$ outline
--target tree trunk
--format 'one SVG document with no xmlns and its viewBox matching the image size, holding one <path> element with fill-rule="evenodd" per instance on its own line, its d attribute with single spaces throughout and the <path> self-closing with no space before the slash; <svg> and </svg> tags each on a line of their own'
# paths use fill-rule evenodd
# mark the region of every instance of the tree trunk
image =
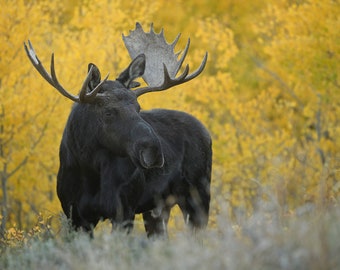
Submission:
<svg viewBox="0 0 340 270">
<path fill-rule="evenodd" d="M 0 223 L 1 221 L 0 228 L 0 237 L 4 238 L 6 226 L 8 215 L 8 205 L 7 186 L 7 176 L 4 167 L 4 171 L 1 174 L 1 188 L 2 192 L 1 211 L 1 218 Z"/>
</svg>

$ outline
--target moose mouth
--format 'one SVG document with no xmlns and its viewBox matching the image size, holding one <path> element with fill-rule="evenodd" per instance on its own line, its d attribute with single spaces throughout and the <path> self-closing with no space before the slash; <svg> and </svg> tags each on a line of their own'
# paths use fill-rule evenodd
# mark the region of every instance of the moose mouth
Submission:
<svg viewBox="0 0 340 270">
<path fill-rule="evenodd" d="M 148 148 L 147 148 L 140 151 L 139 159 L 141 166 L 145 168 L 145 169 L 156 168 L 162 168 L 164 165 L 164 157 L 162 153 L 160 153 L 158 149 Z"/>
</svg>

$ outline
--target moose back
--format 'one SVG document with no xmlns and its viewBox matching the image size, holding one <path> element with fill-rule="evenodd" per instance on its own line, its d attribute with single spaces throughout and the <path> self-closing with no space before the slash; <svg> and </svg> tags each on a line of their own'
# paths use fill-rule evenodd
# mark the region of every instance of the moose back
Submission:
<svg viewBox="0 0 340 270">
<path fill-rule="evenodd" d="M 204 126 L 192 116 L 184 112 L 161 109 L 141 111 L 137 98 L 146 93 L 165 90 L 195 78 L 203 71 L 207 60 L 207 53 L 199 68 L 190 75 L 188 64 L 181 74 L 177 76 L 189 47 L 190 39 L 179 60 L 174 51 L 179 35 L 172 44 L 166 42 L 163 32 L 156 34 L 151 24 L 150 32 L 145 32 L 137 22 L 136 29 L 123 39 L 132 59 L 132 63 L 113 81 L 109 80 L 107 75 L 102 81 L 99 69 L 93 63 L 89 64 L 87 76 L 78 95 L 71 94 L 58 82 L 55 71 L 53 53 L 51 60 L 51 74 L 47 72 L 38 58 L 30 42 L 25 47 L 26 52 L 33 65 L 41 75 L 48 82 L 64 96 L 75 102 L 65 128 L 60 147 L 60 166 L 57 178 L 57 193 L 64 212 L 76 229 L 82 229 L 91 233 L 93 229 L 101 219 L 110 219 L 113 225 L 132 230 L 135 214 L 142 213 L 147 236 L 166 234 L 170 210 L 177 203 L 184 215 L 185 220 L 192 228 L 202 228 L 207 225 L 209 212 L 212 153 L 210 135 Z M 143 78 L 148 86 L 137 88 L 141 85 L 136 80 L 139 76 Z"/>
</svg>

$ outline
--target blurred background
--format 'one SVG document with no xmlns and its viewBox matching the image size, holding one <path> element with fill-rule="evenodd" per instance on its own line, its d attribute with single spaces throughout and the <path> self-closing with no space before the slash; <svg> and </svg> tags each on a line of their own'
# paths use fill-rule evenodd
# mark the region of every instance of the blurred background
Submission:
<svg viewBox="0 0 340 270">
<path fill-rule="evenodd" d="M 191 44 L 186 61 L 194 71 L 208 50 L 209 56 L 205 71 L 193 81 L 164 92 L 145 95 L 139 100 L 143 109 L 162 108 L 182 110 L 194 115 L 204 123 L 212 135 L 214 156 L 213 163 L 211 215 L 209 226 L 214 227 L 221 212 L 234 219 L 240 215 L 248 215 L 255 211 L 261 201 L 272 201 L 281 215 L 290 215 L 307 205 L 314 207 L 338 204 L 340 191 L 340 105 L 340 31 L 340 5 L 338 0 L 263 0 L 243 1 L 234 0 L 138 1 L 104 0 L 18 1 L 0 0 L 1 6 L 0 14 L 0 228 L 2 233 L 9 228 L 28 229 L 43 218 L 57 228 L 61 209 L 55 190 L 59 160 L 58 149 L 64 127 L 72 105 L 71 101 L 63 97 L 43 80 L 26 57 L 22 43 L 30 39 L 40 59 L 48 70 L 51 53 L 55 53 L 56 72 L 63 86 L 73 93 L 77 93 L 87 73 L 87 63 L 94 62 L 101 70 L 102 74 L 110 73 L 113 80 L 131 61 L 122 40 L 122 34 L 128 35 L 138 20 L 147 31 L 152 21 L 157 32 L 164 28 L 165 37 L 171 43 L 179 32 L 182 36 L 176 48 L 180 52 L 190 36 Z M 176 226 L 181 216 L 175 210 L 169 226 Z"/>
</svg>

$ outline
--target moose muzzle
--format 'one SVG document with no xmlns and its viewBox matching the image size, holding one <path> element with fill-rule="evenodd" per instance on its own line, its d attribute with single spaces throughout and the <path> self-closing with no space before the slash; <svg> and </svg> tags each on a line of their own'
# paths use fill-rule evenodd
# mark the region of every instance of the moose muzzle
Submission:
<svg viewBox="0 0 340 270">
<path fill-rule="evenodd" d="M 134 138 L 132 160 L 138 163 L 138 165 L 146 169 L 155 168 L 159 168 L 163 167 L 164 163 L 164 157 L 161 145 L 159 139 L 153 130 L 146 122 L 144 124 L 143 122 L 136 125 L 131 131 L 131 133 Z"/>
</svg>

